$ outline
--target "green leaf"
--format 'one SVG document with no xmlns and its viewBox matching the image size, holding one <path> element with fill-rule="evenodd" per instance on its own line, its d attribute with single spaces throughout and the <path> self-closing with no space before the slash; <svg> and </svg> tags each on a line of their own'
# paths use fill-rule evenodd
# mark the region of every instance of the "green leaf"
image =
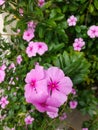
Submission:
<svg viewBox="0 0 98 130">
<path fill-rule="evenodd" d="M 98 0 L 94 0 L 94 5 L 97 10 L 98 10 Z"/>
<path fill-rule="evenodd" d="M 81 31 L 81 30 L 80 26 L 76 26 L 75 29 L 79 34 Z"/>
<path fill-rule="evenodd" d="M 94 7 L 91 3 L 89 6 L 89 12 L 92 13 L 94 12 Z"/>
</svg>

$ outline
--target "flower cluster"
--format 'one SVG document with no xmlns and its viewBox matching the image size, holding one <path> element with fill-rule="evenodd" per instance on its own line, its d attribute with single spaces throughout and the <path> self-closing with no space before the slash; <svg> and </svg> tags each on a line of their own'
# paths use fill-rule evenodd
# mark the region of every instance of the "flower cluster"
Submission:
<svg viewBox="0 0 98 130">
<path fill-rule="evenodd" d="M 35 69 L 33 69 L 28 73 L 27 74 L 25 80 L 26 83 L 25 88 L 25 97 L 27 102 L 33 104 L 39 112 L 45 112 L 50 116 L 48 117 L 54 118 L 58 116 L 58 108 L 66 102 L 69 94 L 71 93 L 73 84 L 70 78 L 64 75 L 64 72 L 60 69 L 56 67 L 50 67 L 50 68 L 46 70 L 41 66 L 39 66 L 38 63 L 35 67 Z"/>
<path fill-rule="evenodd" d="M 26 47 L 26 52 L 28 56 L 29 57 L 36 56 L 36 53 L 40 54 L 38 55 L 43 55 L 48 49 L 47 45 L 45 44 L 47 43 L 41 42 L 36 42 L 30 41 L 32 42 L 29 42 L 27 49 Z"/>
<path fill-rule="evenodd" d="M 98 37 L 98 26 L 92 25 L 87 32 L 87 33 L 90 38 L 93 38 Z"/>
<path fill-rule="evenodd" d="M 85 43 L 82 38 L 76 38 L 74 41 L 73 45 L 74 49 L 75 50 L 80 51 L 85 44 Z"/>
<path fill-rule="evenodd" d="M 27 27 L 28 26 L 26 30 L 24 31 L 23 35 L 23 39 L 27 41 L 28 42 L 32 39 L 33 39 L 35 35 L 34 35 L 36 24 L 35 22 L 31 21 L 27 23 Z"/>
</svg>

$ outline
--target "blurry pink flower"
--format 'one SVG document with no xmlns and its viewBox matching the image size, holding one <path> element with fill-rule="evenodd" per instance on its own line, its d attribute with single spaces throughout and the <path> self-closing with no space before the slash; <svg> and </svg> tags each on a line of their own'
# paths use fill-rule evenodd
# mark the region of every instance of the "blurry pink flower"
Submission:
<svg viewBox="0 0 98 130">
<path fill-rule="evenodd" d="M 38 0 L 38 6 L 41 7 L 45 4 L 45 0 Z"/>
<path fill-rule="evenodd" d="M 67 117 L 66 113 L 63 113 L 59 118 L 61 121 L 66 119 Z"/>
<path fill-rule="evenodd" d="M 70 78 L 65 76 L 63 71 L 60 69 L 56 67 L 50 67 L 46 72 L 47 79 L 48 85 L 48 91 L 50 96 L 47 100 L 48 104 L 55 107 L 59 107 L 64 104 L 64 103 L 67 99 L 67 96 L 70 92 L 71 94 L 73 84 Z"/>
<path fill-rule="evenodd" d="M 74 41 L 73 45 L 74 49 L 75 50 L 80 51 L 85 44 L 85 43 L 82 38 L 76 38 Z"/>
<path fill-rule="evenodd" d="M 14 63 L 11 63 L 9 67 L 9 69 L 14 69 L 15 71 L 15 67 L 16 68 Z"/>
<path fill-rule="evenodd" d="M 70 101 L 69 104 L 71 109 L 75 109 L 77 107 L 78 103 L 77 101 Z"/>
<path fill-rule="evenodd" d="M 35 65 L 35 69 L 33 69 L 28 73 L 27 74 L 25 80 L 26 83 L 25 88 L 25 97 L 27 102 L 30 103 L 34 104 L 38 102 L 40 103 L 44 103 L 42 102 L 46 101 L 47 97 L 48 97 L 47 86 L 47 81 L 43 78 L 45 78 L 45 74 L 44 70 L 42 66 L 37 65 L 36 67 Z"/>
<path fill-rule="evenodd" d="M 82 128 L 82 130 L 88 130 L 88 128 Z"/>
<path fill-rule="evenodd" d="M 0 0 L 0 5 L 3 5 L 5 2 L 5 0 Z"/>
<path fill-rule="evenodd" d="M 17 33 L 20 33 L 21 30 L 19 29 L 17 29 Z"/>
<path fill-rule="evenodd" d="M 4 81 L 5 77 L 5 71 L 1 70 L 0 71 L 0 83 L 2 83 Z"/>
<path fill-rule="evenodd" d="M 19 13 L 22 17 L 24 12 L 22 8 L 19 8 Z"/>
<path fill-rule="evenodd" d="M 20 55 L 18 55 L 17 58 L 17 63 L 20 64 L 21 64 L 22 60 L 22 56 Z"/>
<path fill-rule="evenodd" d="M 30 28 L 26 30 L 25 30 L 23 34 L 23 39 L 27 41 L 28 43 L 33 37 L 34 39 L 34 29 L 30 29 Z"/>
<path fill-rule="evenodd" d="M 71 92 L 73 95 L 76 95 L 76 90 L 73 88 Z"/>
<path fill-rule="evenodd" d="M 28 28 L 35 29 L 35 28 L 37 24 L 36 22 L 30 21 L 28 23 Z"/>
<path fill-rule="evenodd" d="M 7 68 L 5 64 L 4 63 L 1 67 L 0 65 L 0 70 L 4 70 L 3 71 Z"/>
<path fill-rule="evenodd" d="M 37 47 L 34 42 L 30 41 L 32 42 L 29 42 L 29 44 L 27 48 L 26 47 L 26 52 L 28 56 L 29 57 L 36 56 L 37 51 Z"/>
<path fill-rule="evenodd" d="M 77 18 L 73 15 L 71 16 L 67 19 L 67 22 L 70 27 L 71 26 L 75 26 L 77 21 Z"/>
<path fill-rule="evenodd" d="M 4 109 L 9 102 L 7 99 L 7 97 L 2 97 L 0 100 L 1 109 L 2 107 Z"/>
<path fill-rule="evenodd" d="M 58 112 L 47 112 L 48 116 L 53 119 L 54 118 L 58 117 Z"/>
<path fill-rule="evenodd" d="M 32 124 L 33 120 L 34 122 L 34 117 L 33 119 L 30 115 L 26 117 L 25 120 L 26 125 Z"/>
<path fill-rule="evenodd" d="M 92 25 L 87 32 L 87 33 L 90 38 L 93 38 L 98 37 L 98 26 Z"/>
<path fill-rule="evenodd" d="M 35 44 L 37 47 L 37 52 L 39 55 L 43 55 L 48 49 L 48 47 L 46 43 L 42 42 L 35 42 Z"/>
<path fill-rule="evenodd" d="M 11 130 L 15 130 L 15 128 L 11 128 Z"/>
</svg>

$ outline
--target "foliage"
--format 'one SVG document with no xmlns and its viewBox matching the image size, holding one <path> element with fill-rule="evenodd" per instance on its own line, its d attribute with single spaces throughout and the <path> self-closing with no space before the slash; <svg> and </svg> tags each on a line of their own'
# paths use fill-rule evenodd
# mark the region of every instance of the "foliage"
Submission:
<svg viewBox="0 0 98 130">
<path fill-rule="evenodd" d="M 6 108 L 1 110 L 1 115 L 6 115 L 6 118 L 0 122 L 0 130 L 2 130 L 2 126 L 7 126 L 11 128 L 15 127 L 20 130 L 24 127 L 24 129 L 42 130 L 46 129 L 52 130 L 56 129 L 59 119 L 63 112 L 67 113 L 70 111 L 69 102 L 72 100 L 78 100 L 78 109 L 84 114 L 88 113 L 92 118 L 91 120 L 87 122 L 84 126 L 90 128 L 90 130 L 95 130 L 97 126 L 96 117 L 98 117 L 98 113 L 96 109 L 98 102 L 97 98 L 95 94 L 95 90 L 93 93 L 92 87 L 97 86 L 98 82 L 98 46 L 97 41 L 98 37 L 92 39 L 88 36 L 87 32 L 90 26 L 94 25 L 98 26 L 98 20 L 97 22 L 98 12 L 98 1 L 86 0 L 46 0 L 44 5 L 41 7 L 38 6 L 38 0 L 6 0 L 3 6 L 0 6 L 0 13 L 7 13 L 4 19 L 4 31 L 7 32 L 7 27 L 11 26 L 12 34 L 9 34 L 11 40 L 6 40 L 1 37 L 0 42 L 0 67 L 4 63 L 7 65 L 5 81 L 0 84 L 0 89 L 4 88 L 4 94 L 1 93 L 0 96 L 7 95 L 8 97 L 9 103 Z M 75 88 L 77 92 L 77 95 L 70 94 L 67 103 L 60 107 L 59 114 L 58 118 L 50 119 L 45 113 L 41 113 L 37 111 L 33 105 L 27 103 L 25 99 L 24 94 L 25 78 L 27 73 L 34 67 L 37 62 L 45 68 L 47 69 L 52 66 L 58 67 L 63 70 L 66 76 L 70 77 L 73 83 L 73 88 Z M 36 23 L 36 26 L 34 34 L 35 35 L 32 41 L 37 42 L 45 42 L 48 47 L 48 51 L 42 55 L 38 55 L 38 54 L 34 57 L 29 58 L 26 53 L 26 49 L 28 46 L 28 42 L 25 40 L 23 38 L 24 31 L 27 30 L 29 21 L 32 21 Z M 74 51 L 73 45 L 75 38 L 83 38 L 85 42 L 85 46 L 84 46 L 81 51 Z M 29 114 L 36 119 L 34 121 L 31 125 L 26 126 L 24 121 L 25 117 Z M 72 14 L 77 18 L 77 22 L 75 26 L 69 26 L 67 20 Z M 17 63 L 17 55 L 21 55 L 23 60 L 20 65 Z M 9 69 L 11 62 L 15 64 L 16 69 Z M 23 9 L 23 14 L 19 13 L 19 9 Z M 20 28 L 20 32 L 16 31 Z M 11 25 L 15 22 L 14 26 Z M 92 127 L 90 125 L 92 121 Z M 9 84 L 10 80 L 12 82 Z M 15 84 L 11 83 L 14 82 Z"/>
</svg>

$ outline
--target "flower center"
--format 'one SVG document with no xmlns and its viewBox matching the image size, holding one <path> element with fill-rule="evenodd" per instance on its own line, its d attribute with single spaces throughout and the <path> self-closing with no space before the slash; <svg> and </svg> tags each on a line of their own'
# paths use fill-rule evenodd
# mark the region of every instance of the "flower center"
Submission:
<svg viewBox="0 0 98 130">
<path fill-rule="evenodd" d="M 28 50 L 32 51 L 33 49 L 33 47 L 29 47 L 31 48 Z"/>
<path fill-rule="evenodd" d="M 42 48 L 42 45 L 39 45 L 38 47 L 39 49 Z"/>
<path fill-rule="evenodd" d="M 31 82 L 31 86 L 34 87 L 35 87 L 35 80 Z"/>
<path fill-rule="evenodd" d="M 56 82 L 53 82 L 49 83 L 48 87 L 50 87 L 50 89 L 56 89 L 58 86 Z"/>
<path fill-rule="evenodd" d="M 27 36 L 30 36 L 30 33 L 27 33 Z"/>
</svg>

